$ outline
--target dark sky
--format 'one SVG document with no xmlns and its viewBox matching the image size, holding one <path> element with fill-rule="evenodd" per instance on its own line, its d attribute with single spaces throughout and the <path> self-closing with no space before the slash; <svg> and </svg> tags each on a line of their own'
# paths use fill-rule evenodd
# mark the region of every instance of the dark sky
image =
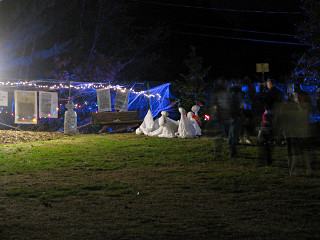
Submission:
<svg viewBox="0 0 320 240">
<path fill-rule="evenodd" d="M 303 15 L 293 13 L 302 12 L 299 0 L 256 0 L 252 1 L 230 0 L 178 0 L 174 1 L 164 0 L 133 0 L 134 9 L 133 14 L 141 26 L 148 27 L 163 24 L 167 27 L 169 36 L 166 40 L 165 49 L 165 55 L 173 75 L 182 69 L 182 60 L 187 57 L 190 50 L 189 45 L 196 46 L 198 54 L 204 58 L 204 66 L 213 66 L 209 78 L 223 75 L 229 77 L 243 77 L 247 75 L 255 75 L 255 64 L 261 62 L 268 62 L 270 66 L 270 77 L 279 78 L 289 74 L 293 67 L 293 54 L 306 50 L 304 46 L 265 42 L 270 41 L 293 43 L 299 43 L 295 36 L 277 35 L 280 34 L 295 35 L 296 31 L 295 24 L 303 20 Z M 243 39 L 267 40 L 259 42 L 246 40 Z M 234 10 L 248 10 L 246 11 L 232 11 Z M 271 12 L 284 12 L 282 13 L 269 13 Z M 260 12 L 249 12 L 251 11 L 262 11 Z"/>
</svg>

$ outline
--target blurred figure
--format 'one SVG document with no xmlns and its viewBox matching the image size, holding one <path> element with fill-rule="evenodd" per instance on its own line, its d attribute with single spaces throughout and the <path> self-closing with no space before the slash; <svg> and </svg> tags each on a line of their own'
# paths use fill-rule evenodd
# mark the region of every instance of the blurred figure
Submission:
<svg viewBox="0 0 320 240">
<path fill-rule="evenodd" d="M 239 117 L 240 111 L 240 107 L 239 96 L 236 90 L 231 88 L 229 93 L 227 87 L 227 81 L 223 78 L 219 78 L 212 94 L 210 96 L 209 103 L 210 109 L 209 107 L 210 114 L 214 119 L 221 130 L 225 138 L 227 139 L 230 151 L 230 157 L 237 157 L 237 152 L 236 147 L 238 140 L 239 136 L 238 131 L 238 124 L 237 122 Z"/>
<path fill-rule="evenodd" d="M 272 162 L 272 146 L 273 142 L 278 135 L 281 131 L 277 122 L 279 114 L 280 108 L 281 103 L 283 103 L 285 99 L 284 94 L 280 89 L 275 86 L 275 81 L 272 79 L 267 79 L 267 90 L 263 97 L 263 102 L 265 110 L 262 117 L 261 127 L 259 131 L 258 138 L 262 146 L 261 149 L 260 156 L 262 159 L 266 159 L 266 164 L 271 166 Z"/>
<path fill-rule="evenodd" d="M 295 101 L 301 104 L 301 107 L 308 109 L 311 111 L 311 99 L 309 95 L 305 92 L 302 89 L 300 84 L 296 83 L 294 85 L 294 95 L 298 96 L 296 98 L 295 96 Z"/>
<path fill-rule="evenodd" d="M 242 82 L 243 102 L 242 100 L 241 108 L 240 131 L 240 143 L 252 144 L 251 143 L 250 136 L 253 136 L 255 131 L 255 126 L 256 126 L 254 118 L 254 113 L 257 99 L 256 98 L 256 90 L 254 85 L 251 81 L 249 77 L 245 77 Z"/>
<path fill-rule="evenodd" d="M 234 129 L 235 141 L 237 145 L 240 141 L 240 120 L 242 116 L 242 108 L 245 95 L 244 94 L 240 87 L 235 85 L 231 85 L 229 88 L 229 92 L 232 102 L 232 115 L 234 123 Z"/>
<path fill-rule="evenodd" d="M 271 112 L 275 113 L 278 104 L 284 102 L 285 98 L 284 99 L 284 94 L 280 89 L 275 86 L 275 80 L 273 79 L 268 79 L 267 82 L 267 90 L 263 98 L 265 109 L 269 111 L 271 115 Z"/>
<path fill-rule="evenodd" d="M 288 99 L 286 104 L 282 106 L 282 111 L 281 116 L 279 119 L 279 123 L 284 132 L 284 135 L 286 139 L 287 146 L 288 162 L 289 166 L 291 165 L 290 171 L 290 175 L 297 175 L 295 170 L 298 159 L 304 161 L 307 169 L 307 174 L 313 174 L 310 164 L 310 157 L 312 150 L 312 131 L 310 122 L 311 104 L 311 99 L 307 93 L 302 90 L 300 84 L 294 84 L 294 92 L 292 96 L 288 95 Z"/>
</svg>

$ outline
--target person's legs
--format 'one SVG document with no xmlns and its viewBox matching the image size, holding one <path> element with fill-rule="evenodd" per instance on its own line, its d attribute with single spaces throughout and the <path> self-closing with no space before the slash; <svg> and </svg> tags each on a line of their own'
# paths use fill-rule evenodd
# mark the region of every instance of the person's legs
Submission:
<svg viewBox="0 0 320 240">
<path fill-rule="evenodd" d="M 238 142 L 238 128 L 237 123 L 235 119 L 230 119 L 232 120 L 228 120 L 228 125 L 229 129 L 228 134 L 228 141 L 230 152 L 230 156 L 233 157 L 237 157 L 237 153 L 236 146 Z"/>
<path fill-rule="evenodd" d="M 285 138 L 286 140 L 287 154 L 288 166 L 290 166 L 292 162 L 292 156 L 293 158 L 292 149 L 292 139 L 290 138 L 285 137 L 287 138 Z"/>
<path fill-rule="evenodd" d="M 271 143 L 272 137 L 270 127 L 261 127 L 260 131 L 259 129 L 258 140 L 260 146 L 259 149 L 259 159 L 261 160 L 261 164 L 263 165 L 268 164 L 266 165 L 271 165 L 272 161 L 272 152 Z"/>
<path fill-rule="evenodd" d="M 216 157 L 220 155 L 222 150 L 222 145 L 221 132 L 223 137 L 224 135 L 225 137 L 224 125 L 223 121 L 218 121 L 214 123 L 215 130 L 213 130 L 217 133 L 214 136 L 214 150 L 213 148 L 214 157 Z"/>
<path fill-rule="evenodd" d="M 271 144 L 273 144 L 269 141 L 266 141 L 265 145 L 266 161 L 266 162 L 268 166 L 272 164 L 272 148 Z"/>
<path fill-rule="evenodd" d="M 299 138 L 291 138 L 291 143 L 292 159 L 290 171 L 290 176 L 294 176 L 296 175 L 296 171 L 295 170 L 297 162 L 301 159 L 302 152 L 301 151 L 301 139 Z"/>
<path fill-rule="evenodd" d="M 304 160 L 306 167 L 307 171 L 307 175 L 313 175 L 314 173 L 311 167 L 311 162 L 310 164 L 312 148 L 312 143 L 311 138 L 303 138 L 301 142 L 301 148 L 302 156 Z"/>
</svg>

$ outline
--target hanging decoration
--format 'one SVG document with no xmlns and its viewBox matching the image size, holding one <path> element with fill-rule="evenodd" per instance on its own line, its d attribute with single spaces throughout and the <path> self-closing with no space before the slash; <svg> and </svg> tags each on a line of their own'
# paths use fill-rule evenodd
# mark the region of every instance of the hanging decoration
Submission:
<svg viewBox="0 0 320 240">
<path fill-rule="evenodd" d="M 98 110 L 100 112 L 108 111 L 112 111 L 111 104 L 111 102 L 110 89 L 97 89 L 96 92 L 97 92 L 97 96 Z"/>
<path fill-rule="evenodd" d="M 36 88 L 53 90 L 70 89 L 80 90 L 95 89 L 104 89 L 125 90 L 137 95 L 143 95 L 144 97 L 151 98 L 155 98 L 160 99 L 162 95 L 158 94 L 151 94 L 146 90 L 140 91 L 136 91 L 132 88 L 126 88 L 125 86 L 117 85 L 112 85 L 108 83 L 94 83 L 72 82 L 65 82 L 59 81 L 59 82 L 52 80 L 48 80 L 40 81 L 42 80 L 26 81 L 19 81 L 21 80 L 14 82 L 10 81 L 4 82 L 0 82 L 0 86 L 7 87 L 15 87 L 19 86 L 24 87 L 31 87 Z"/>
<path fill-rule="evenodd" d="M 14 91 L 15 107 L 15 123 L 20 124 L 37 124 L 37 92 L 35 91 L 23 91 L 16 90 Z"/>
<path fill-rule="evenodd" d="M 40 91 L 39 94 L 39 117 L 42 118 L 58 118 L 58 93 L 56 92 L 48 92 Z"/>
<path fill-rule="evenodd" d="M 118 89 L 116 93 L 116 97 L 114 109 L 120 111 L 128 111 L 128 105 L 129 91 L 125 89 L 124 90 Z"/>
<path fill-rule="evenodd" d="M 20 123 L 29 123 L 24 116 L 23 121 L 18 111 L 15 112 L 14 90 L 33 91 L 39 91 L 39 102 L 38 101 L 39 111 L 38 116 L 33 116 L 36 118 L 33 123 L 38 123 L 40 128 L 51 128 L 55 131 L 64 131 L 64 115 L 67 110 L 65 104 L 71 99 L 75 106 L 73 110 L 77 115 L 77 127 L 80 128 L 87 125 L 91 120 L 91 113 L 101 111 L 102 103 L 98 103 L 98 97 L 100 91 L 106 93 L 102 90 L 110 91 L 111 110 L 112 111 L 138 111 L 140 116 L 145 116 L 149 108 L 156 118 L 161 111 L 165 110 L 172 113 L 175 106 L 172 105 L 172 99 L 176 98 L 171 94 L 169 89 L 170 83 L 159 85 L 155 83 L 148 84 L 144 83 L 127 83 L 119 85 L 114 82 L 110 83 L 99 83 L 77 82 L 62 81 L 50 79 L 36 80 L 0 79 L 0 90 L 8 93 L 8 106 L 0 106 L 0 117 L 3 122 L 7 124 Z M 48 95 L 45 101 L 41 95 L 40 97 L 40 92 L 54 92 L 58 94 L 58 113 L 58 118 L 53 118 L 54 112 L 53 106 Z M 123 95 L 122 104 L 118 96 Z M 50 117 L 49 108 L 52 112 Z M 110 110 L 107 106 L 106 111 Z"/>
<path fill-rule="evenodd" d="M 8 106 L 8 92 L 6 92 L 0 91 L 0 106 Z"/>
</svg>

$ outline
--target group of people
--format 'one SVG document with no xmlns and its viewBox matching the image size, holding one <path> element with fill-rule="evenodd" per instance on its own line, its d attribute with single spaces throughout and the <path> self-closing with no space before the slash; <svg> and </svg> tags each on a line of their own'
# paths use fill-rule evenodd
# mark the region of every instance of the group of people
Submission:
<svg viewBox="0 0 320 240">
<path fill-rule="evenodd" d="M 259 136 L 260 141 L 265 147 L 265 151 L 264 151 L 268 165 L 272 165 L 271 148 L 271 143 L 276 137 L 285 139 L 287 149 L 288 163 L 290 167 L 290 175 L 294 175 L 296 174 L 295 170 L 297 161 L 301 160 L 305 162 L 308 174 L 312 174 L 313 172 L 310 166 L 310 154 L 312 150 L 313 143 L 312 142 L 314 134 L 310 122 L 310 117 L 312 102 L 310 97 L 307 93 L 303 91 L 299 83 L 294 84 L 294 92 L 284 95 L 282 91 L 275 86 L 274 80 L 270 79 L 267 82 L 268 90 L 265 95 L 264 100 L 266 109 L 263 115 L 263 120 L 261 124 L 261 130 Z M 266 128 L 268 130 L 263 133 Z"/>
<path fill-rule="evenodd" d="M 230 156 L 234 158 L 238 156 L 237 146 L 246 134 L 251 135 L 255 133 L 256 123 L 255 119 L 256 115 L 260 116 L 257 138 L 260 146 L 260 152 L 259 157 L 262 165 L 270 165 L 273 163 L 272 154 L 272 147 L 275 141 L 280 141 L 286 143 L 287 148 L 288 164 L 290 167 L 290 175 L 295 175 L 296 164 L 299 159 L 305 162 L 308 175 L 313 173 L 310 164 L 310 155 L 313 144 L 312 144 L 314 129 L 312 129 L 310 122 L 310 117 L 312 102 L 308 94 L 302 90 L 300 84 L 295 84 L 293 93 L 285 93 L 275 86 L 275 81 L 269 78 L 266 83 L 266 89 L 259 95 L 256 94 L 255 89 L 251 86 L 249 81 L 241 86 L 233 83 L 223 78 L 219 78 L 209 96 L 208 103 L 212 126 L 221 135 L 227 140 L 230 152 Z M 150 110 L 145 117 L 143 122 L 140 127 L 136 130 L 136 134 L 141 134 L 152 136 L 171 138 L 177 137 L 182 138 L 194 138 L 202 135 L 200 126 L 201 122 L 198 114 L 200 107 L 195 104 L 187 114 L 184 108 L 179 107 L 180 119 L 176 121 L 168 117 L 169 113 L 165 111 L 161 111 L 161 117 L 154 120 Z M 217 141 L 214 151 L 216 153 L 220 148 L 221 142 Z M 246 139 L 246 143 L 250 143 L 250 139 Z"/>
<path fill-rule="evenodd" d="M 308 94 L 302 90 L 300 84 L 295 84 L 293 93 L 286 94 L 281 90 L 275 86 L 275 81 L 272 79 L 268 79 L 266 84 L 267 90 L 259 97 L 263 107 L 263 111 L 259 128 L 258 140 L 261 146 L 260 157 L 262 164 L 271 165 L 273 161 L 272 158 L 272 145 L 276 139 L 282 139 L 287 145 L 288 162 L 291 168 L 289 173 L 294 176 L 296 164 L 299 158 L 304 159 L 307 167 L 307 172 L 311 175 L 310 159 L 312 132 L 309 118 L 311 110 L 311 100 Z M 210 95 L 209 102 L 209 107 L 210 115 L 215 123 L 215 127 L 219 128 L 228 142 L 231 157 L 238 157 L 237 146 L 240 139 L 240 133 L 243 132 L 244 124 L 243 119 L 248 118 L 244 113 L 245 95 L 239 86 L 234 86 L 223 79 L 219 79 Z M 252 114 L 249 114 L 249 121 L 254 124 Z M 251 113 L 253 111 L 246 111 Z"/>
</svg>

